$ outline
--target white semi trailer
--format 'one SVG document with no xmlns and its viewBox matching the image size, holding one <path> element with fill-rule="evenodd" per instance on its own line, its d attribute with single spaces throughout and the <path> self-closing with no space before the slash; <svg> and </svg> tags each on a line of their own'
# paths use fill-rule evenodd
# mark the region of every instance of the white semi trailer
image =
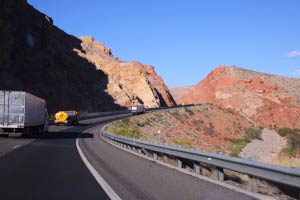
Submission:
<svg viewBox="0 0 300 200">
<path fill-rule="evenodd" d="M 0 91 L 0 134 L 18 133 L 25 134 L 30 134 L 43 133 L 48 132 L 48 114 L 46 106 L 46 102 L 45 100 L 30 94 L 26 92 L 18 91 Z"/>
</svg>

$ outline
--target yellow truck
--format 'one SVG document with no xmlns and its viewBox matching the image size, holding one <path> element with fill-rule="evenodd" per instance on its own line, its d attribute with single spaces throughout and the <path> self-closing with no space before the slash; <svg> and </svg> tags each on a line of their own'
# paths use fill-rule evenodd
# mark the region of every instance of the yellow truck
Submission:
<svg viewBox="0 0 300 200">
<path fill-rule="evenodd" d="M 78 112 L 74 111 L 60 111 L 56 113 L 55 116 L 54 124 L 57 125 L 63 124 L 68 125 L 78 125 L 79 123 L 79 116 Z"/>
</svg>

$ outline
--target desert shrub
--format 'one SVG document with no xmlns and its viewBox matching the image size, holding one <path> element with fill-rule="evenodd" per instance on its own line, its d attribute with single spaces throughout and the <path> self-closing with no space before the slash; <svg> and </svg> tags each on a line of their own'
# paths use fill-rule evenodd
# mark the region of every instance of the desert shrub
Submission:
<svg viewBox="0 0 300 200">
<path fill-rule="evenodd" d="M 286 137 L 288 141 L 288 143 L 287 147 L 283 149 L 282 153 L 283 153 L 289 156 L 290 157 L 300 158 L 300 129 L 299 129 L 282 128 L 278 130 L 278 132 L 282 137 Z"/>
<path fill-rule="evenodd" d="M 142 134 L 138 127 L 133 123 L 137 123 L 135 122 L 130 122 L 130 120 L 129 119 L 125 119 L 121 121 L 119 121 L 114 123 L 108 127 L 108 131 L 109 131 L 117 135 L 119 135 L 134 138 L 140 138 Z"/>
<path fill-rule="evenodd" d="M 281 128 L 278 130 L 278 134 L 279 134 L 283 137 L 285 137 L 289 135 L 293 135 L 300 134 L 300 129 L 283 128 Z"/>
<path fill-rule="evenodd" d="M 214 133 L 214 125 L 210 122 L 208 127 L 204 127 L 204 132 L 207 136 L 208 135 L 212 136 Z"/>
<path fill-rule="evenodd" d="M 229 155 L 234 157 L 238 157 L 239 154 L 246 145 L 252 141 L 252 140 L 257 139 L 261 140 L 262 127 L 250 127 L 245 130 L 246 134 L 241 138 L 234 139 L 230 138 L 226 138 L 231 142 L 231 144 L 228 149 L 230 151 Z"/>
<path fill-rule="evenodd" d="M 192 120 L 192 122 L 195 126 L 199 127 L 197 126 L 201 126 L 205 123 L 201 120 Z"/>
<path fill-rule="evenodd" d="M 176 145 L 179 145 L 186 148 L 190 148 L 192 146 L 190 142 L 182 139 L 176 138 L 174 138 L 173 141 Z"/>
<path fill-rule="evenodd" d="M 193 110 L 186 107 L 184 108 L 185 112 L 187 112 L 190 116 L 194 115 L 194 111 Z"/>
<path fill-rule="evenodd" d="M 176 110 L 177 111 L 169 112 L 169 114 L 170 114 L 177 119 L 177 120 L 182 121 L 182 118 L 178 111 Z"/>
<path fill-rule="evenodd" d="M 162 113 L 155 113 L 154 116 L 159 119 L 163 117 Z"/>
<path fill-rule="evenodd" d="M 247 128 L 246 131 L 246 140 L 250 141 L 250 142 L 254 139 L 262 140 L 261 139 L 262 127 L 249 127 L 251 128 Z"/>
</svg>

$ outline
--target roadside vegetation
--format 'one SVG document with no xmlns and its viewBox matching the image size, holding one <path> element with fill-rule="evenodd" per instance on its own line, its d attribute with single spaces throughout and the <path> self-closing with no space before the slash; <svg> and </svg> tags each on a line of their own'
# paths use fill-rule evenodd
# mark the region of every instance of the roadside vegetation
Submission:
<svg viewBox="0 0 300 200">
<path fill-rule="evenodd" d="M 191 142 L 178 138 L 174 138 L 173 141 L 175 144 L 185 148 L 192 148 L 193 147 L 191 143 Z"/>
<path fill-rule="evenodd" d="M 210 104 L 203 104 L 196 106 L 172 109 L 132 117 L 128 119 L 122 120 L 114 123 L 108 127 L 108 131 L 118 135 L 140 139 L 148 141 L 155 141 L 177 146 L 179 145 L 186 148 L 198 148 L 204 151 L 213 152 L 220 151 L 233 156 L 238 156 L 239 152 L 250 142 L 254 139 L 260 139 L 262 128 L 258 127 L 253 127 L 254 125 L 234 110 Z M 160 131 L 160 135 L 158 135 L 158 131 Z"/>
<path fill-rule="evenodd" d="M 286 155 L 291 158 L 300 158 L 300 129 L 299 129 L 282 128 L 278 130 L 278 134 L 279 134 L 287 139 L 288 143 L 287 147 L 283 149 L 281 153 L 282 155 Z"/>
<path fill-rule="evenodd" d="M 128 119 L 125 119 L 114 123 L 107 128 L 108 131 L 118 135 L 134 138 L 138 139 L 141 138 L 141 132 L 137 126 L 138 126 L 136 121 L 132 121 Z"/>
<path fill-rule="evenodd" d="M 263 128 L 261 127 L 251 127 L 247 129 L 246 128 L 246 133 L 244 136 L 244 137 L 233 139 L 228 139 L 231 143 L 231 144 L 228 149 L 230 153 L 228 154 L 231 156 L 235 157 L 239 157 L 239 154 L 245 146 L 253 140 L 256 139 L 261 140 L 261 136 Z"/>
</svg>

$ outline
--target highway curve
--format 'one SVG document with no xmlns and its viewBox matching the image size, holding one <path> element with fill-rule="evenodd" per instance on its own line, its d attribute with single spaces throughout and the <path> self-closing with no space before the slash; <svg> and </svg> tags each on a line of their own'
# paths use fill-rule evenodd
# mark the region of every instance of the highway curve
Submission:
<svg viewBox="0 0 300 200">
<path fill-rule="evenodd" d="M 119 149 L 104 141 L 99 135 L 100 125 L 109 121 L 113 118 L 120 118 L 129 115 L 117 115 L 113 117 L 105 117 L 94 119 L 86 120 L 76 127 L 58 127 L 52 126 L 48 135 L 28 140 L 24 142 L 21 138 L 22 146 L 9 151 L 6 149 L 4 155 L 0 156 L 0 199 L 28 199 L 32 200 L 63 199 L 109 199 L 105 192 L 99 185 L 83 162 L 76 147 L 76 138 L 80 137 L 79 144 L 83 152 L 89 161 L 98 172 L 121 198 L 130 200 L 141 199 L 145 200 L 150 199 L 226 199 L 247 200 L 255 198 L 246 195 L 179 172 L 145 159 Z M 0 144 L 4 142 L 5 138 L 0 138 Z M 88 133 L 82 133 L 89 129 Z M 10 142 L 13 138 L 6 140 Z"/>
<path fill-rule="evenodd" d="M 94 134 L 85 133 L 81 135 L 82 132 L 96 125 L 104 123 L 113 118 L 119 117 L 104 117 L 96 119 L 85 120 L 81 125 L 77 127 L 51 126 L 49 135 L 28 139 L 20 138 L 0 138 L 0 145 L 7 144 L 2 146 L 3 156 L 0 155 L 0 199 L 7 200 L 21 199 L 24 200 L 52 200 L 65 199 L 79 200 L 86 199 L 90 200 L 97 199 L 109 199 L 106 194 L 99 185 L 86 167 L 78 153 L 76 146 L 76 138 L 80 136 L 87 139 L 92 138 Z M 16 145 L 21 147 L 14 148 Z"/>
<path fill-rule="evenodd" d="M 242 200 L 256 199 L 246 195 L 200 179 L 191 176 L 169 168 L 147 159 L 142 158 L 120 149 L 104 141 L 99 134 L 101 127 L 97 127 L 89 131 L 95 136 L 89 139 L 81 138 L 79 141 L 80 146 L 86 156 L 92 165 L 122 199 L 135 200 L 139 199 L 142 200 L 164 199 L 181 200 L 185 199 L 189 200 L 198 199 L 205 200 L 224 199 L 233 200 L 231 199 Z"/>
</svg>

